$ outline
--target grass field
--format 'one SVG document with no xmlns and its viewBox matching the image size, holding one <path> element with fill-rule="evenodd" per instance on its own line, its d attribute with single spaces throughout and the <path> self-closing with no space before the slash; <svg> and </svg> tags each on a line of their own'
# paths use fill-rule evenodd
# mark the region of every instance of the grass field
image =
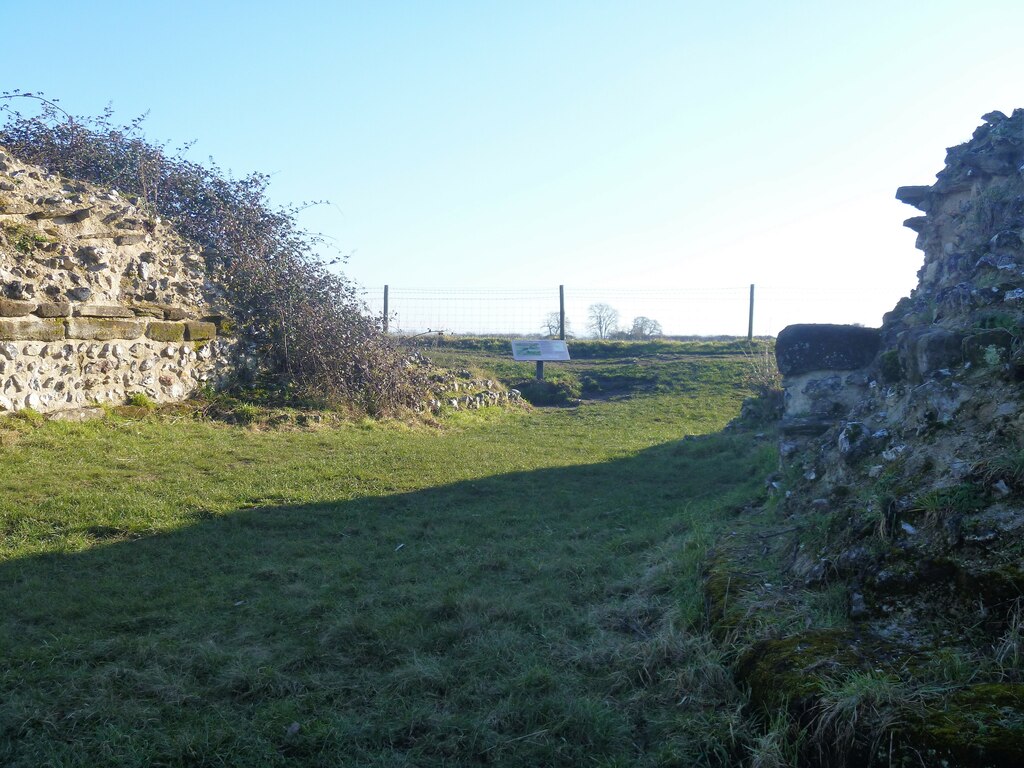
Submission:
<svg viewBox="0 0 1024 768">
<path fill-rule="evenodd" d="M 186 765 L 190 766 L 735 765 L 751 737 L 739 711 L 744 701 L 701 628 L 700 564 L 707 547 L 747 500 L 757 496 L 774 460 L 771 447 L 743 434 L 714 434 L 739 411 L 746 360 L 732 348 L 587 358 L 561 373 L 591 383 L 579 407 L 485 411 L 447 416 L 440 427 L 361 423 L 318 429 L 256 429 L 168 416 L 108 419 L 79 425 L 0 420 L 0 760 L 4 766 Z M 495 353 L 449 350 L 436 356 L 510 380 L 521 374 Z"/>
</svg>

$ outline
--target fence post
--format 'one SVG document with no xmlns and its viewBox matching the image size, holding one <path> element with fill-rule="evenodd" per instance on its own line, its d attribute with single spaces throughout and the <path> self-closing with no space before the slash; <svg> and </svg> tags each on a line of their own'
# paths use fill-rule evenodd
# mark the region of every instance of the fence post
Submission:
<svg viewBox="0 0 1024 768">
<path fill-rule="evenodd" d="M 755 288 L 755 284 L 750 284 L 749 305 L 748 336 L 748 342 L 752 341 L 753 335 L 754 310 Z"/>
<path fill-rule="evenodd" d="M 385 334 L 389 332 L 389 286 L 385 283 L 383 293 L 383 330 Z"/>
<path fill-rule="evenodd" d="M 559 302 L 560 306 L 559 313 L 559 339 L 564 341 L 566 337 L 565 328 L 565 308 L 564 285 L 559 285 Z"/>
</svg>

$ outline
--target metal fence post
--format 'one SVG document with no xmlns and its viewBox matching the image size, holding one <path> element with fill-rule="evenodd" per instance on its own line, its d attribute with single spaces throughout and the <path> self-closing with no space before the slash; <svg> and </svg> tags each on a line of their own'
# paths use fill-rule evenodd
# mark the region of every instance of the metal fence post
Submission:
<svg viewBox="0 0 1024 768">
<path fill-rule="evenodd" d="M 560 305 L 559 314 L 559 339 L 564 341 L 566 339 L 565 324 L 565 306 L 564 285 L 559 285 L 559 301 Z"/>
<path fill-rule="evenodd" d="M 752 341 L 753 335 L 754 309 L 755 284 L 750 284 L 749 307 L 748 334 L 748 342 Z"/>
</svg>

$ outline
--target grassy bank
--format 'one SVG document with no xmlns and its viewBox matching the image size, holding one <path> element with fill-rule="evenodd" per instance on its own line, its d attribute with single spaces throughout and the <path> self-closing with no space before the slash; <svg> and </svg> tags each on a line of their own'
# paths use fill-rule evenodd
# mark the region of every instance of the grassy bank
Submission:
<svg viewBox="0 0 1024 768">
<path fill-rule="evenodd" d="M 6 765 L 730 765 L 745 747 L 740 696 L 698 626 L 703 615 L 697 568 L 709 542 L 759 490 L 773 451 L 748 437 L 714 434 L 739 409 L 742 357 L 713 373 L 578 407 L 454 414 L 439 428 L 365 423 L 320 430 L 256 430 L 191 420 L 113 418 L 83 425 L 0 422 L 0 640 L 6 664 L 0 672 L 0 762 Z"/>
</svg>

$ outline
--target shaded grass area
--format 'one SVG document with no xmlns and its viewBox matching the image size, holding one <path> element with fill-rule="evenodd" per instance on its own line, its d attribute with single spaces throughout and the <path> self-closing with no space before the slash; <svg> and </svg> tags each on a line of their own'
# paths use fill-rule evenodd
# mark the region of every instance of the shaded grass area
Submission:
<svg viewBox="0 0 1024 768">
<path fill-rule="evenodd" d="M 739 396 L 728 391 L 717 397 L 651 396 L 564 409 L 455 415 L 442 430 L 365 423 L 318 431 L 257 431 L 193 421 L 117 420 L 82 425 L 0 426 L 0 648 L 0 763 L 7 765 L 733 765 L 750 737 L 739 711 L 743 703 L 713 645 L 696 629 L 703 613 L 698 566 L 711 540 L 759 488 L 774 451 L 744 435 L 712 435 L 680 441 L 681 435 L 714 432 L 736 411 Z"/>
</svg>

